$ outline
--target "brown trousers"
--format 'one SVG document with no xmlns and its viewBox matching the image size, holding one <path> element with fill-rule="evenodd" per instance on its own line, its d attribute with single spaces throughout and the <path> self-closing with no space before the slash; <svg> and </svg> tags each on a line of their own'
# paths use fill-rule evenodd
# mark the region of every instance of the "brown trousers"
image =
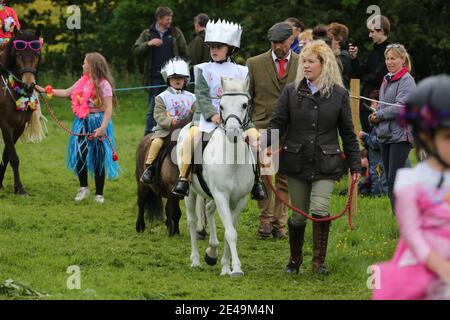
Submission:
<svg viewBox="0 0 450 320">
<path fill-rule="evenodd" d="M 260 211 L 260 225 L 271 225 L 274 231 L 280 230 L 284 230 L 287 223 L 288 217 L 287 207 L 282 204 L 276 197 L 266 180 L 263 176 L 263 181 L 266 187 L 268 197 L 264 200 L 258 202 L 258 207 Z M 276 189 L 284 199 L 289 199 L 288 194 L 288 189 L 287 176 L 280 174 L 275 174 L 275 187 Z M 271 177 L 272 182 L 274 177 Z"/>
</svg>

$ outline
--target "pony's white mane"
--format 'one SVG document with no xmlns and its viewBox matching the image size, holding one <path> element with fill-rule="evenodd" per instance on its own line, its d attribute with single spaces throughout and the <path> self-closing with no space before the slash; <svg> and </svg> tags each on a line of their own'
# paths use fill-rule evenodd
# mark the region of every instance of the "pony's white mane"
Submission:
<svg viewBox="0 0 450 320">
<path fill-rule="evenodd" d="M 224 93 L 232 93 L 247 92 L 247 83 L 245 80 L 238 78 L 232 78 L 222 77 L 222 88 Z"/>
</svg>

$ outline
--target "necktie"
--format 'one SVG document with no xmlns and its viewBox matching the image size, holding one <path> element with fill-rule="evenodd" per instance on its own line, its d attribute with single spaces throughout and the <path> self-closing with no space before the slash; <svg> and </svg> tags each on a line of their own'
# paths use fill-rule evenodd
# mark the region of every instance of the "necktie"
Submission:
<svg viewBox="0 0 450 320">
<path fill-rule="evenodd" d="M 279 64 L 279 74 L 280 78 L 283 78 L 285 74 L 285 66 L 287 61 L 284 59 L 277 59 L 277 60 Z"/>
</svg>

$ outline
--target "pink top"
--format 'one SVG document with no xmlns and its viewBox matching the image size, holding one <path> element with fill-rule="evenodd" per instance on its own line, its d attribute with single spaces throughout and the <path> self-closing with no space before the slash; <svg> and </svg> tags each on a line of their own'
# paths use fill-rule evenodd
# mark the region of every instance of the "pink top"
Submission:
<svg viewBox="0 0 450 320">
<path fill-rule="evenodd" d="M 112 97 L 113 95 L 112 87 L 110 83 L 107 80 L 103 79 L 100 83 L 100 88 L 103 94 L 103 97 Z"/>
<path fill-rule="evenodd" d="M 441 178 L 441 172 L 433 169 L 426 162 L 418 164 L 415 168 L 405 168 L 398 171 L 395 183 L 394 190 L 396 198 L 396 209 L 398 222 L 400 230 L 400 235 L 405 241 L 409 248 L 402 257 L 403 263 L 412 264 L 419 262 L 425 263 L 432 249 L 445 258 L 450 259 L 450 173 L 446 173 L 443 186 L 439 189 L 437 187 Z"/>
<path fill-rule="evenodd" d="M 113 95 L 112 87 L 110 83 L 106 80 L 105 79 L 100 82 L 100 89 L 102 93 L 102 96 L 103 98 L 108 97 L 112 97 Z M 96 108 L 95 103 L 94 105 L 94 101 L 91 97 L 91 99 L 89 99 L 88 104 L 90 108 Z"/>
</svg>

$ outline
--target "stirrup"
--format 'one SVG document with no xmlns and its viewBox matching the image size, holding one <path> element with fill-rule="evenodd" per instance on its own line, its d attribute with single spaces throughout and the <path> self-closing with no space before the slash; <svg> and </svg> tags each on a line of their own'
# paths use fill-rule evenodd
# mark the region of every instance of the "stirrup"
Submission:
<svg viewBox="0 0 450 320">
<path fill-rule="evenodd" d="M 149 165 L 142 175 L 140 179 L 141 182 L 147 184 L 152 184 L 154 179 L 156 169 L 154 165 Z"/>
<path fill-rule="evenodd" d="M 251 194 L 251 198 L 254 200 L 260 201 L 266 199 L 267 197 L 267 192 L 266 192 L 264 184 L 258 179 L 259 180 L 255 181 Z"/>
<path fill-rule="evenodd" d="M 177 196 L 183 197 L 187 197 L 189 194 L 189 181 L 187 180 L 178 179 L 175 185 L 172 190 L 172 193 Z"/>
</svg>

